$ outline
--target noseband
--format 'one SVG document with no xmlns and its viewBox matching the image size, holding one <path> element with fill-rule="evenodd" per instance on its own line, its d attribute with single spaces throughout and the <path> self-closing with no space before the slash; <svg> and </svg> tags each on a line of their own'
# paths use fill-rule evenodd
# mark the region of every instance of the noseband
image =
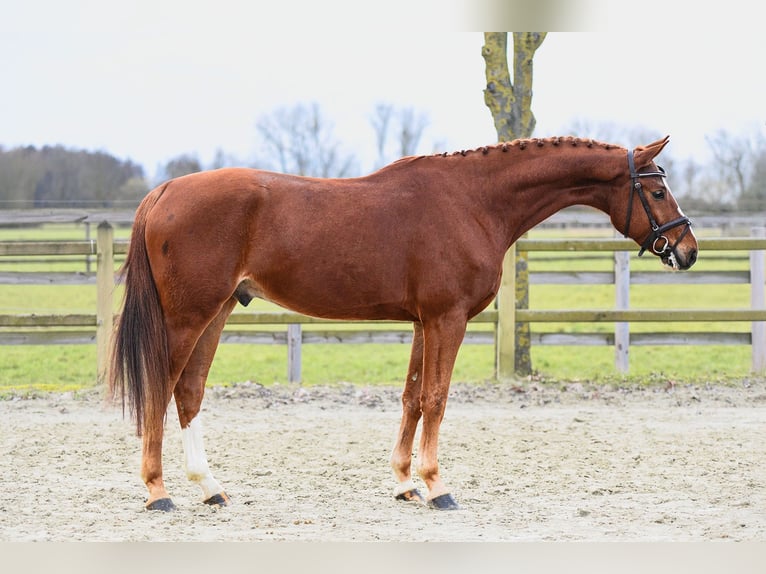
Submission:
<svg viewBox="0 0 766 574">
<path fill-rule="evenodd" d="M 631 180 L 631 185 L 629 201 L 627 209 L 627 218 L 624 235 L 627 239 L 629 234 L 634 194 L 637 193 L 649 221 L 652 231 L 643 243 L 637 256 L 642 256 L 645 251 L 650 250 L 657 255 L 662 255 L 670 252 L 674 254 L 677 246 L 683 239 L 690 229 L 692 222 L 688 217 L 681 217 L 659 226 L 652 213 L 639 178 L 648 177 L 666 177 L 664 170 L 658 166 L 659 171 L 654 172 L 638 173 L 635 168 L 633 150 L 628 150 L 628 161 Z M 669 230 L 683 224 L 685 228 L 672 246 L 664 233 Z"/>
</svg>

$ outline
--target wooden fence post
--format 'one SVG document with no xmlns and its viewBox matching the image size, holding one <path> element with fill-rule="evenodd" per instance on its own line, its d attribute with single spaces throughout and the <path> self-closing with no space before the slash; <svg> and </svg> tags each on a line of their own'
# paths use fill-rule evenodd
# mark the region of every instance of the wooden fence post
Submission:
<svg viewBox="0 0 766 574">
<path fill-rule="evenodd" d="M 630 253 L 625 251 L 614 251 L 614 258 L 615 308 L 619 310 L 630 309 Z M 630 324 L 626 322 L 617 322 L 614 327 L 615 347 L 615 367 L 619 373 L 627 373 L 629 369 Z"/>
<path fill-rule="evenodd" d="M 497 379 L 508 379 L 513 377 L 515 372 L 515 336 L 516 314 L 516 248 L 515 244 L 507 251 L 503 264 L 503 272 L 501 284 L 496 301 L 498 312 L 496 330 L 496 351 L 495 370 Z"/>
<path fill-rule="evenodd" d="M 750 256 L 751 309 L 764 309 L 765 303 L 765 294 L 766 272 L 763 250 L 751 250 Z M 751 368 L 754 373 L 762 374 L 766 369 L 766 322 L 751 322 Z M 766 228 L 760 227 L 753 227 L 750 234 L 756 238 L 766 238 Z"/>
<path fill-rule="evenodd" d="M 84 222 L 85 233 L 85 237 L 86 241 L 91 241 L 91 227 L 90 222 Z M 85 258 L 86 269 L 86 273 L 90 273 L 92 265 L 92 254 L 88 254 Z"/>
<path fill-rule="evenodd" d="M 113 246 L 114 235 L 112 226 L 104 220 L 97 228 L 96 248 L 97 280 L 96 329 L 97 359 L 97 381 L 100 385 L 108 380 L 109 352 L 109 345 L 113 328 L 114 261 Z"/>
<path fill-rule="evenodd" d="M 302 359 L 301 357 L 302 347 L 302 328 L 300 324 L 288 324 L 287 329 L 288 368 L 288 382 L 301 382 Z"/>
</svg>

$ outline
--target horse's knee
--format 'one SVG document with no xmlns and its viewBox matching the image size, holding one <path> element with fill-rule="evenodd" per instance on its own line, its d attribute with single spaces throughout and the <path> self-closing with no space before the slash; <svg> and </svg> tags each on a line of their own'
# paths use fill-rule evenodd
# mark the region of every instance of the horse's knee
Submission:
<svg viewBox="0 0 766 574">
<path fill-rule="evenodd" d="M 424 414 L 429 413 L 436 413 L 443 412 L 446 406 L 447 398 L 447 392 L 431 392 L 426 395 L 421 397 L 420 405 Z"/>
<path fill-rule="evenodd" d="M 408 398 L 402 397 L 402 409 L 403 415 L 411 419 L 418 420 L 422 414 L 421 404 L 419 398 Z"/>
</svg>

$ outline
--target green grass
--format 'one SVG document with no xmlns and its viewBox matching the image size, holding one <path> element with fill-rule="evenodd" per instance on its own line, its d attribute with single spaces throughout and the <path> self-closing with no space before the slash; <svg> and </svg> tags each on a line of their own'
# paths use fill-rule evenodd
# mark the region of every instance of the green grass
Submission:
<svg viewBox="0 0 766 574">
<path fill-rule="evenodd" d="M 557 381 L 568 380 L 635 383 L 677 381 L 728 381 L 750 376 L 750 347 L 744 346 L 697 346 L 631 347 L 630 352 L 630 376 L 619 376 L 614 367 L 614 351 L 612 347 L 533 346 L 532 361 L 537 380 Z M 0 346 L 0 394 L 86 389 L 95 385 L 96 345 Z M 364 345 L 312 344 L 303 346 L 303 383 L 307 385 L 339 382 L 401 384 L 410 357 L 408 344 Z M 209 376 L 210 384 L 230 384 L 249 380 L 266 384 L 286 381 L 287 353 L 285 346 L 229 344 L 220 346 Z M 632 285 L 631 308 L 713 308 L 749 306 L 749 285 Z M 91 313 L 95 312 L 96 286 L 26 286 L 0 285 L 0 313 Z M 614 308 L 614 285 L 533 285 L 530 290 L 530 309 Z M 611 254 L 530 253 L 530 270 L 574 270 L 611 271 Z M 493 378 L 495 349 L 490 345 L 464 345 L 458 355 L 453 381 L 481 381 Z M 0 229 L 0 240 L 66 240 L 86 238 L 83 226 L 50 225 L 35 229 Z M 85 258 L 79 257 L 53 264 L 49 261 L 21 262 L 14 258 L 0 258 L 1 271 L 85 271 Z M 657 324 L 633 323 L 631 332 L 664 331 L 749 331 L 749 324 L 721 323 Z M 748 261 L 739 254 L 714 253 L 708 260 L 703 255 L 693 271 L 748 269 Z M 538 324 L 532 324 L 532 332 L 613 332 L 612 324 Z M 632 270 L 659 270 L 656 257 L 631 258 Z M 246 311 L 274 309 L 273 305 L 255 300 Z M 532 237 L 561 237 L 561 231 L 533 231 Z M 128 228 L 116 229 L 117 238 L 128 238 Z M 115 311 L 119 311 L 121 288 L 115 294 Z M 472 329 L 489 329 L 490 325 L 474 325 Z M 385 325 L 363 325 L 365 330 Z M 577 229 L 568 235 L 585 235 Z M 326 325 L 306 328 L 334 328 Z"/>
<path fill-rule="evenodd" d="M 23 346 L 4 346 L 0 348 L 0 396 L 9 394 L 26 393 L 37 391 L 73 391 L 91 388 L 95 386 L 96 345 L 55 345 L 45 346 L 25 345 Z"/>
<path fill-rule="evenodd" d="M 402 344 L 310 344 L 302 347 L 302 382 L 307 385 L 346 382 L 370 384 L 399 384 L 404 382 L 409 358 L 409 346 Z M 231 345 L 220 345 L 209 376 L 209 382 L 216 384 L 229 384 L 249 380 L 266 384 L 286 381 L 287 363 L 287 352 L 285 346 L 267 345 Z M 461 348 L 456 365 L 453 380 L 478 381 L 492 378 L 493 368 L 493 350 L 491 346 L 477 345 L 466 345 Z"/>
<path fill-rule="evenodd" d="M 610 347 L 581 347 L 533 346 L 531 353 L 533 366 L 544 380 L 584 381 L 635 384 L 677 382 L 700 383 L 726 383 L 750 377 L 750 346 L 673 346 L 663 347 L 651 346 L 631 347 L 629 375 L 617 374 L 614 367 L 614 350 Z"/>
</svg>

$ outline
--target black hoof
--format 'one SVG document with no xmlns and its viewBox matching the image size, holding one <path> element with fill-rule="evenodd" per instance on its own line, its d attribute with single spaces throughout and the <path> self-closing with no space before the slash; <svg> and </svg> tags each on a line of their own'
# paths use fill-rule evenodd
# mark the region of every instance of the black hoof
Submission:
<svg viewBox="0 0 766 574">
<path fill-rule="evenodd" d="M 451 494 L 447 493 L 436 497 L 428 501 L 428 506 L 435 509 L 442 510 L 458 510 L 460 507 L 452 496 Z"/>
<path fill-rule="evenodd" d="M 224 493 L 218 493 L 203 501 L 207 505 L 223 507 L 230 505 L 230 500 L 228 496 Z"/>
<path fill-rule="evenodd" d="M 176 507 L 170 498 L 160 498 L 145 506 L 147 510 L 168 512 L 173 511 L 177 508 Z"/>
<path fill-rule="evenodd" d="M 398 500 L 408 502 L 417 502 L 422 504 L 426 503 L 423 497 L 417 489 L 412 489 L 405 492 L 399 494 L 395 496 L 395 500 Z"/>
</svg>

